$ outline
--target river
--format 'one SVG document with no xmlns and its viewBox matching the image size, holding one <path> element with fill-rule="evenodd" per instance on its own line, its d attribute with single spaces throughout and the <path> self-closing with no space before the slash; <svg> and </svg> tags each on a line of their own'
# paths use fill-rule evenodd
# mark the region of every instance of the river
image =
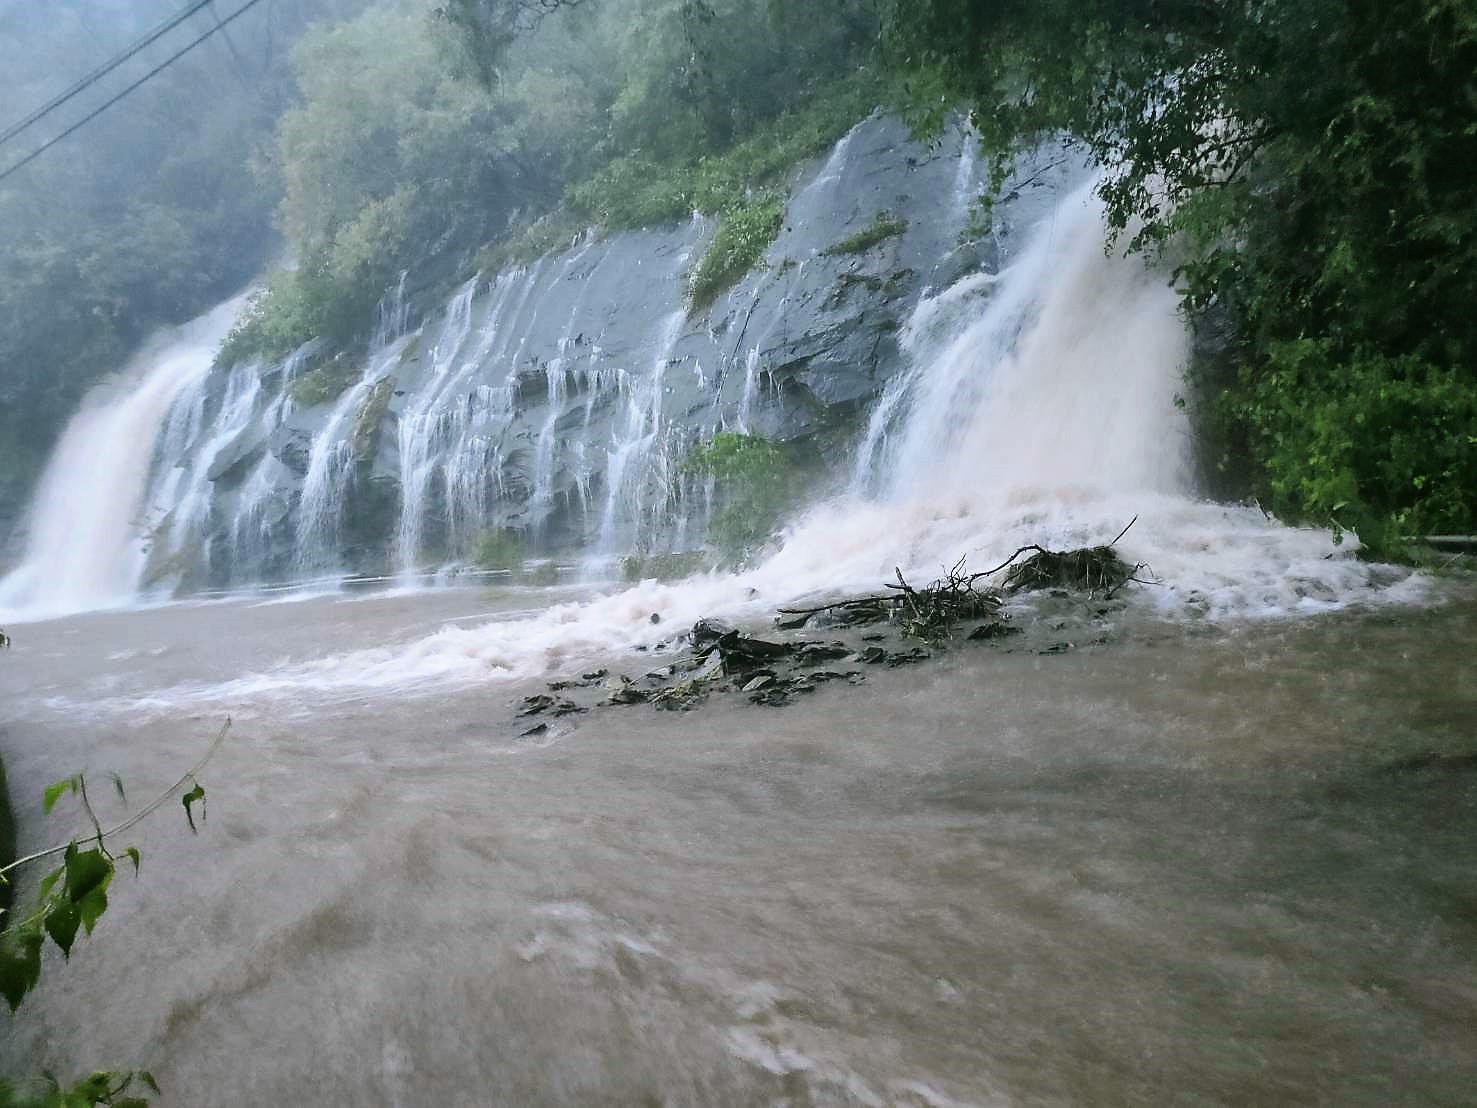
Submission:
<svg viewBox="0 0 1477 1108">
<path fill-rule="evenodd" d="M 475 589 L 273 603 L 243 599 L 84 615 L 14 628 L 16 646 L 0 659 L 4 748 L 27 847 L 67 833 L 69 816 L 39 817 L 41 787 L 74 770 L 121 773 L 135 806 L 193 762 L 229 713 L 231 734 L 204 774 L 209 817 L 194 836 L 173 805 L 136 829 L 143 869 L 114 883 L 110 913 L 65 965 L 55 956 L 7 1034 L 10 1070 L 149 1066 L 165 1089 L 160 1104 L 565 1105 L 1471 1104 L 1477 1002 L 1477 773 L 1391 765 L 1420 751 L 1470 752 L 1477 715 L 1477 603 L 1455 584 L 1420 608 L 1385 604 L 1302 619 L 1169 624 L 1146 612 L 1126 619 L 1117 643 L 1047 657 L 968 647 L 776 710 L 721 697 L 694 713 L 611 707 L 524 740 L 512 711 L 547 675 L 590 664 L 590 657 L 548 658 L 541 674 L 384 688 L 239 683 L 241 673 L 292 673 L 323 653 L 404 652 L 440 628 L 478 626 L 548 603 L 536 591 Z"/>
</svg>

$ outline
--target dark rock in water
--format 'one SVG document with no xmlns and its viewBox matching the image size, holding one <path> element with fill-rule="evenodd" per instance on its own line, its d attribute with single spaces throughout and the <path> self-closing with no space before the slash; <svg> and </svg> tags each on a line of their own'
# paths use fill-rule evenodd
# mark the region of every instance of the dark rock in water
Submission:
<svg viewBox="0 0 1477 1108">
<path fill-rule="evenodd" d="M 659 613 L 653 612 L 650 617 L 650 623 L 654 624 L 659 624 L 661 621 L 661 617 Z"/>
<path fill-rule="evenodd" d="M 748 693 L 757 691 L 774 682 L 776 676 L 771 672 L 765 672 L 757 675 L 743 685 L 741 691 Z"/>
<path fill-rule="evenodd" d="M 788 684 L 774 684 L 753 693 L 749 698 L 752 703 L 774 707 L 782 707 L 794 702 Z"/>
<path fill-rule="evenodd" d="M 860 678 L 861 674 L 854 671 L 844 673 L 833 671 L 821 670 L 806 675 L 811 682 L 821 683 L 842 680 L 850 680 L 854 678 Z"/>
<path fill-rule="evenodd" d="M 801 643 L 798 649 L 796 664 L 802 667 L 810 667 L 847 657 L 853 652 L 840 641 L 829 644 L 815 643 Z"/>
<path fill-rule="evenodd" d="M 649 693 L 636 687 L 628 677 L 618 676 L 607 681 L 605 687 L 609 691 L 608 704 L 621 705 L 637 704 L 646 702 L 650 697 Z"/>
<path fill-rule="evenodd" d="M 907 664 L 911 664 L 927 660 L 933 656 L 930 652 L 921 648 L 915 648 L 911 651 L 895 653 L 886 658 L 886 662 L 889 667 L 897 667 Z"/>
<path fill-rule="evenodd" d="M 593 671 L 581 674 L 581 679 L 586 682 L 593 682 L 602 680 L 608 676 L 609 671 L 605 668 L 601 668 Z"/>
<path fill-rule="evenodd" d="M 520 733 L 519 738 L 525 738 L 544 734 L 549 731 L 549 725 L 545 722 L 541 722 Z"/>
<path fill-rule="evenodd" d="M 1019 633 L 1021 629 L 1002 621 L 979 625 L 966 636 L 967 641 L 982 641 L 1000 638 Z"/>
<path fill-rule="evenodd" d="M 888 602 L 880 601 L 875 604 L 857 605 L 836 609 L 822 614 L 816 622 L 820 625 L 841 628 L 867 625 L 888 619 L 890 614 Z"/>
<path fill-rule="evenodd" d="M 880 646 L 870 646 L 857 653 L 847 657 L 847 661 L 856 661 L 868 664 L 879 664 L 888 660 L 888 652 Z"/>
<path fill-rule="evenodd" d="M 523 699 L 522 705 L 516 716 L 523 717 L 538 714 L 554 706 L 555 702 L 554 697 L 544 694 L 537 694 Z"/>
<path fill-rule="evenodd" d="M 697 653 L 704 656 L 716 650 L 727 668 L 734 671 L 742 671 L 793 653 L 793 644 L 777 643 L 748 636 L 719 621 L 700 620 L 694 627 L 689 636 Z"/>
<path fill-rule="evenodd" d="M 777 617 L 775 621 L 776 628 L 782 630 L 796 630 L 804 627 L 812 618 L 812 613 L 801 613 L 787 617 Z"/>
<path fill-rule="evenodd" d="M 735 628 L 725 622 L 717 620 L 701 619 L 694 626 L 689 636 L 692 645 L 699 649 L 728 635 L 735 633 Z"/>
<path fill-rule="evenodd" d="M 1060 654 L 1065 653 L 1073 649 L 1073 644 L 1069 642 L 1057 642 L 1036 651 L 1037 654 L 1046 655 Z"/>
<path fill-rule="evenodd" d="M 582 713 L 588 710 L 576 704 L 572 701 L 566 700 L 561 700 L 553 707 L 553 713 L 556 717 L 576 713 Z"/>
</svg>

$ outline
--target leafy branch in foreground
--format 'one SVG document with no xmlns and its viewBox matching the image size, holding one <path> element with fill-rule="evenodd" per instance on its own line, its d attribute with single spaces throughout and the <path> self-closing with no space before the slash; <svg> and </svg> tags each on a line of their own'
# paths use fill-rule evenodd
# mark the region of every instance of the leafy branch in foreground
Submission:
<svg viewBox="0 0 1477 1108">
<path fill-rule="evenodd" d="M 75 797 L 91 826 L 91 832 L 20 858 L 0 868 L 0 882 L 8 886 L 14 873 L 41 860 L 61 855 L 61 865 L 40 878 L 35 905 L 28 914 L 12 922 L 0 939 L 0 994 L 14 1011 L 39 982 L 43 948 L 48 937 L 68 960 L 80 931 L 90 935 L 108 907 L 108 890 L 121 860 L 128 860 L 138 872 L 142 855 L 134 845 L 115 850 L 109 843 L 138 824 L 178 793 L 191 831 L 196 832 L 195 804 L 203 821 L 206 794 L 197 777 L 222 744 L 231 725 L 228 718 L 203 756 L 171 786 L 130 817 L 105 829 L 90 798 L 87 778 L 81 773 L 56 781 L 43 792 L 43 809 L 48 815 L 65 796 Z M 123 1108 L 147 1103 L 142 1097 L 129 1093 L 139 1085 L 158 1093 L 154 1079 L 147 1071 L 125 1072 L 99 1071 L 67 1088 L 49 1073 L 27 1086 L 0 1082 L 0 1108 L 74 1108 L 102 1104 Z M 116 774 L 108 774 L 120 802 L 128 803 L 124 786 Z"/>
</svg>

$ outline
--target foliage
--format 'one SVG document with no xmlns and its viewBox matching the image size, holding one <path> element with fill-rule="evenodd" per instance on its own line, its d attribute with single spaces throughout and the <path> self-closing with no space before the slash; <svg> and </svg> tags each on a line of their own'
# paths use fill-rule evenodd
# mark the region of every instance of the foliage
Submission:
<svg viewBox="0 0 1477 1108">
<path fill-rule="evenodd" d="M 703 551 L 684 551 L 659 553 L 633 554 L 624 557 L 621 562 L 623 580 L 632 583 L 652 579 L 663 582 L 681 580 L 697 574 L 705 568 L 706 560 Z"/>
<path fill-rule="evenodd" d="M 293 403 L 300 407 L 307 408 L 324 404 L 339 398 L 359 377 L 359 368 L 351 358 L 339 357 L 329 361 L 294 380 L 288 387 L 288 394 Z"/>
<path fill-rule="evenodd" d="M 908 221 L 887 211 L 879 212 L 872 224 L 821 252 L 826 256 L 852 255 L 865 253 L 882 242 L 905 233 L 908 227 Z"/>
<path fill-rule="evenodd" d="M 752 558 L 775 533 L 785 513 L 793 507 L 801 491 L 791 459 L 781 446 L 761 436 L 720 431 L 707 441 L 694 446 L 683 463 L 688 472 L 713 478 L 722 506 L 709 522 L 709 539 L 728 563 L 738 565 Z"/>
<path fill-rule="evenodd" d="M 781 228 L 785 207 L 785 196 L 776 190 L 764 190 L 730 206 L 722 213 L 721 222 L 691 276 L 689 298 L 692 309 L 703 308 L 760 262 Z"/>
<path fill-rule="evenodd" d="M 753 134 L 722 152 L 662 161 L 635 154 L 619 156 L 566 192 L 564 209 L 616 230 L 678 222 L 696 211 L 712 215 L 742 201 L 752 189 L 771 183 L 797 164 L 830 148 L 843 134 L 874 109 L 886 90 L 875 74 L 862 69 L 818 88 L 800 105 L 758 125 Z"/>
<path fill-rule="evenodd" d="M 594 223 L 617 229 L 649 226 L 742 208 L 750 192 L 833 142 L 878 102 L 877 80 L 866 74 L 851 74 L 874 25 L 859 17 L 864 4 L 844 2 L 845 20 L 805 21 L 766 0 L 606 0 L 594 5 L 515 0 L 453 0 L 427 13 L 413 5 L 381 5 L 353 21 L 313 31 L 294 53 L 304 100 L 281 118 L 271 171 L 282 187 L 278 220 L 302 263 L 294 275 L 279 277 L 223 353 L 222 362 L 246 356 L 278 357 L 314 335 L 342 344 L 361 337 L 372 304 L 396 273 L 447 243 L 484 243 L 475 265 L 490 272 L 563 248 Z"/>
<path fill-rule="evenodd" d="M 500 528 L 487 531 L 480 536 L 475 545 L 472 558 L 475 565 L 484 570 L 518 570 L 522 565 L 525 554 L 525 545 L 522 534 L 513 528 Z"/>
<path fill-rule="evenodd" d="M 1215 407 L 1248 444 L 1260 489 L 1292 516 L 1353 521 L 1376 549 L 1408 527 L 1477 527 L 1468 449 L 1477 392 L 1477 206 L 1466 169 L 1477 156 L 1477 18 L 1468 0 L 1401 0 L 1378 7 L 1327 0 L 1272 0 L 1254 5 L 1211 5 L 1192 0 L 1005 0 L 987 5 L 958 0 L 892 2 L 885 32 L 893 63 L 908 76 L 919 123 L 937 126 L 960 97 L 970 103 L 998 187 L 1017 152 L 1048 136 L 1064 134 L 1087 149 L 1104 170 L 1099 187 L 1114 234 L 1174 265 L 1189 309 L 1224 313 L 1232 326 L 1240 369 Z M 1439 419 L 1439 436 L 1421 421 Z"/>
<path fill-rule="evenodd" d="M 61 865 L 42 876 L 38 884 L 35 904 L 27 915 L 12 921 L 0 938 L 0 992 L 13 1013 L 40 981 L 42 954 L 47 938 L 68 959 L 80 932 L 90 936 L 109 906 L 107 894 L 121 862 L 127 860 L 138 873 L 142 853 L 132 845 L 114 852 L 109 843 L 147 817 L 173 796 L 179 793 L 190 830 L 196 832 L 195 805 L 204 820 L 205 791 L 197 776 L 224 740 L 231 723 L 228 719 L 204 756 L 170 788 L 118 825 L 105 830 L 89 795 L 87 778 L 80 773 L 60 780 L 43 790 L 43 811 L 49 815 L 63 797 L 75 797 L 91 829 L 87 835 L 11 862 L 0 869 L 0 881 L 9 887 L 11 874 L 48 858 L 61 857 Z M 147 1071 L 119 1072 L 99 1071 L 67 1088 L 49 1073 L 39 1081 L 20 1085 L 0 1081 L 0 1108 L 89 1108 L 93 1105 L 137 1106 L 147 1103 L 135 1090 L 141 1086 L 158 1093 L 158 1086 Z M 109 775 L 119 802 L 127 804 L 125 788 L 117 775 Z"/>
<path fill-rule="evenodd" d="M 1372 352 L 1357 352 L 1345 361 L 1335 361 L 1331 340 L 1302 340 L 1274 345 L 1264 368 L 1248 372 L 1233 398 L 1267 476 L 1274 510 L 1309 514 L 1357 532 L 1363 541 L 1379 550 L 1396 549 L 1403 536 L 1467 531 L 1477 516 L 1477 386 L 1460 370 L 1439 368 L 1416 357 L 1391 358 Z"/>
<path fill-rule="evenodd" d="M 151 79 L 109 112 L 0 183 L 0 456 L 0 519 L 14 511 L 40 470 L 61 427 L 92 383 L 118 368 L 154 328 L 185 321 L 242 286 L 272 250 L 271 212 L 278 195 L 270 181 L 254 181 L 246 162 L 272 128 L 294 86 L 286 49 L 312 19 L 339 18 L 364 6 L 365 0 L 272 0 L 231 23 L 229 44 L 218 34 Z M 0 4 L 0 70 L 5 73 L 7 116 L 18 116 L 58 94 L 83 68 L 84 55 L 100 61 L 180 10 L 179 0 L 137 0 L 99 5 L 92 0 L 54 0 L 46 4 Z M 204 27 L 208 11 L 148 49 L 134 64 L 156 63 Z M 59 127 L 59 116 L 7 143 L 0 167 L 7 167 Z"/>
<path fill-rule="evenodd" d="M 54 1075 L 46 1074 L 40 1080 L 15 1085 L 0 1080 L 0 1108 L 92 1108 L 96 1105 L 105 1105 L 114 1108 L 140 1108 L 149 1102 L 140 1094 L 145 1088 L 157 1094 L 160 1090 L 151 1073 L 145 1070 L 133 1071 L 98 1071 L 65 1088 Z"/>
</svg>

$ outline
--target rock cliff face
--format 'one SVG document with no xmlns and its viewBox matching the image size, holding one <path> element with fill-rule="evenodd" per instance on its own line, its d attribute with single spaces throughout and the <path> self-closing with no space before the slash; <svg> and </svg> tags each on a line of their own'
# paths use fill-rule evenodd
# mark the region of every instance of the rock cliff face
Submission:
<svg viewBox="0 0 1477 1108">
<path fill-rule="evenodd" d="M 359 366 L 328 362 L 310 345 L 283 364 L 215 370 L 172 420 L 190 431 L 161 444 L 152 493 L 159 570 L 181 571 L 185 587 L 433 567 L 466 560 L 487 532 L 516 528 L 527 551 L 567 556 L 700 546 L 714 490 L 681 464 L 692 444 L 722 429 L 781 439 L 839 473 L 869 404 L 908 361 L 899 335 L 922 296 L 976 270 L 992 271 L 1073 171 L 1045 153 L 1033 161 L 986 233 L 969 233 L 978 188 L 972 139 L 957 130 L 933 146 L 919 145 L 896 120 L 876 116 L 855 128 L 827 157 L 796 172 L 782 229 L 759 266 L 705 310 L 686 310 L 687 279 L 714 228 L 710 221 L 601 237 L 593 233 L 530 266 L 469 280 L 446 303 L 415 310 L 392 291 L 381 310 L 381 334 Z M 351 385 L 335 399 L 309 406 L 294 402 L 293 382 L 326 366 Z"/>
</svg>

